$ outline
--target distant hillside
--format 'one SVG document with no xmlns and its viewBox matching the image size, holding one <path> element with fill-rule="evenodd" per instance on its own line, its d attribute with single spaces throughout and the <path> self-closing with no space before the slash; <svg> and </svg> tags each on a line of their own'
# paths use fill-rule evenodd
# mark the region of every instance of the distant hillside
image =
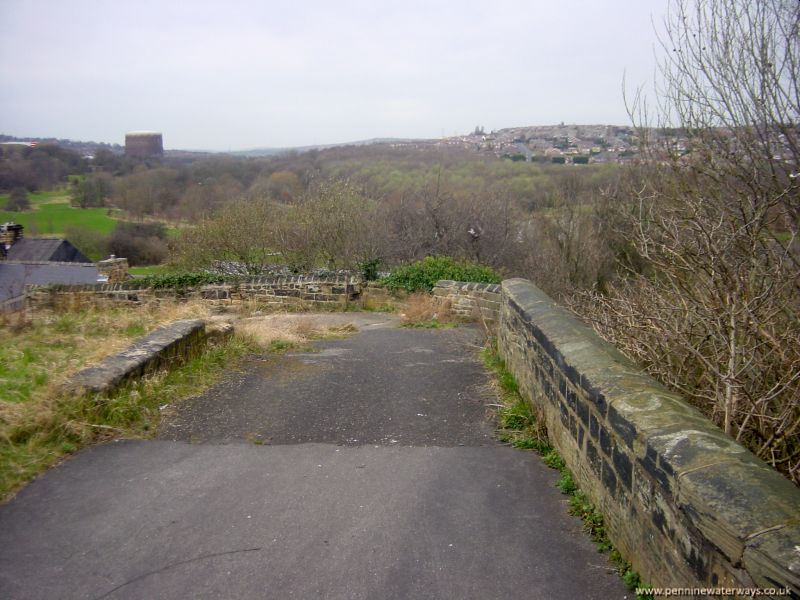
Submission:
<svg viewBox="0 0 800 600">
<path fill-rule="evenodd" d="M 372 138 L 372 139 L 348 142 L 316 145 L 289 147 L 270 147 L 228 152 L 226 153 L 234 156 L 255 157 L 260 157 L 273 156 L 293 152 L 302 152 L 347 146 L 359 146 L 376 144 L 395 143 L 410 143 L 418 140 L 407 138 Z"/>
<path fill-rule="evenodd" d="M 59 146 L 76 152 L 84 156 L 89 155 L 93 155 L 100 149 L 105 149 L 115 153 L 120 154 L 124 152 L 124 147 L 119 144 L 111 144 L 103 142 L 85 141 L 78 141 L 67 139 L 30 137 L 18 137 L 2 134 L 0 134 L 0 143 L 16 142 L 23 143 L 27 143 L 34 142 L 38 144 L 55 144 Z"/>
<path fill-rule="evenodd" d="M 214 155 L 225 155 L 248 158 L 261 157 L 274 157 L 344 147 L 379 146 L 403 147 L 413 149 L 456 147 L 481 155 L 516 160 L 550 162 L 628 162 L 638 154 L 638 141 L 632 127 L 601 124 L 561 124 L 555 125 L 519 126 L 485 132 L 483 127 L 476 127 L 473 132 L 454 136 L 426 139 L 404 138 L 375 138 L 348 142 L 287 147 L 262 147 L 244 150 L 221 152 L 185 149 L 165 150 L 165 157 L 187 163 Z M 25 142 L 54 143 L 85 155 L 93 155 L 100 149 L 107 149 L 120 155 L 125 151 L 122 145 L 51 138 L 20 138 L 0 134 L 0 142 Z M 677 141 L 682 143 L 682 135 L 677 135 Z"/>
<path fill-rule="evenodd" d="M 583 125 L 564 123 L 556 125 L 510 127 L 486 132 L 480 126 L 468 134 L 428 139 L 398 138 L 377 138 L 345 143 L 279 148 L 263 148 L 227 153 L 234 156 L 253 157 L 266 157 L 351 146 L 382 146 L 403 147 L 410 149 L 459 148 L 481 155 L 516 160 L 546 162 L 579 163 L 595 162 L 616 163 L 631 161 L 638 151 L 637 142 L 632 127 L 600 124 Z"/>
</svg>

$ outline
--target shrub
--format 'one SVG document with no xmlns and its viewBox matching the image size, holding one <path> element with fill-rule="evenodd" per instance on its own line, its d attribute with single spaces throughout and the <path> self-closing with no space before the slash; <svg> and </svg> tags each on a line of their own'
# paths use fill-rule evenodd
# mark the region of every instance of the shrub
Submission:
<svg viewBox="0 0 800 600">
<path fill-rule="evenodd" d="M 5 208 L 10 211 L 20 212 L 30 210 L 31 206 L 27 191 L 24 187 L 16 187 L 11 192 Z"/>
<path fill-rule="evenodd" d="M 108 242 L 109 251 L 117 256 L 128 258 L 130 266 L 160 264 L 166 257 L 168 252 L 165 227 L 159 223 L 138 223 L 118 222 Z"/>
<path fill-rule="evenodd" d="M 237 279 L 232 277 L 227 277 L 217 274 L 201 272 L 191 273 L 170 273 L 158 275 L 152 275 L 141 278 L 136 281 L 144 287 L 156 289 L 183 289 L 201 285 L 222 283 L 226 281 L 234 281 Z"/>
<path fill-rule="evenodd" d="M 385 286 L 392 291 L 404 290 L 410 292 L 425 291 L 430 292 L 438 280 L 448 280 L 484 283 L 499 283 L 501 279 L 500 275 L 490 267 L 483 265 L 455 260 L 449 257 L 435 257 L 429 256 L 424 259 L 398 268 L 390 275 L 382 280 Z"/>
<path fill-rule="evenodd" d="M 359 270 L 364 281 L 374 281 L 378 279 L 379 269 L 382 263 L 382 260 L 378 258 L 373 258 L 361 262 L 358 265 Z"/>
</svg>

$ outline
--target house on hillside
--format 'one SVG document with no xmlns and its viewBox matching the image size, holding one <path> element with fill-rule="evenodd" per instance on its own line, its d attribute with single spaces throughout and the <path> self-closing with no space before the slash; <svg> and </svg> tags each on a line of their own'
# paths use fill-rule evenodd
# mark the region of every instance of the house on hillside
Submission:
<svg viewBox="0 0 800 600">
<path fill-rule="evenodd" d="M 108 270 L 94 263 L 69 242 L 59 238 L 23 238 L 23 226 L 13 223 L 0 224 L 0 312 L 20 309 L 24 307 L 26 286 L 59 284 L 66 285 L 103 283 L 109 280 Z M 121 276 L 115 271 L 115 278 L 127 277 L 127 262 L 118 258 L 99 263 L 114 263 L 115 268 L 119 271 L 118 263 L 125 262 L 125 274 Z"/>
</svg>

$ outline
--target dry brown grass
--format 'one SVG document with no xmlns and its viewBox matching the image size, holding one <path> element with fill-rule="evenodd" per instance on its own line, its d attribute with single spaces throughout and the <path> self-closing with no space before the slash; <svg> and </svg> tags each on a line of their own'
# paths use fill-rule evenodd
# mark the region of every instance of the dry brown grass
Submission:
<svg viewBox="0 0 800 600">
<path fill-rule="evenodd" d="M 352 323 L 340 323 L 324 316 L 283 313 L 272 315 L 246 318 L 238 320 L 233 324 L 236 332 L 250 336 L 263 348 L 274 348 L 277 342 L 282 345 L 295 346 L 307 344 L 310 340 L 344 336 L 358 330 Z"/>
<path fill-rule="evenodd" d="M 359 301 L 361 310 L 369 312 L 397 312 L 403 299 L 408 295 L 402 290 L 400 290 L 394 295 L 390 294 L 387 290 L 380 288 L 367 287 L 362 289 Z"/>
<path fill-rule="evenodd" d="M 441 300 L 428 294 L 421 293 L 410 295 L 404 302 L 400 312 L 400 316 L 403 320 L 404 325 L 409 326 L 425 327 L 436 326 L 433 324 L 445 325 L 453 323 L 455 320 L 450 309 L 451 305 L 450 300 Z"/>
<path fill-rule="evenodd" d="M 111 315 L 104 311 L 96 309 L 88 309 L 87 314 L 94 314 L 99 321 L 109 326 L 112 331 L 116 330 L 121 333 L 113 334 L 105 338 L 100 346 L 85 354 L 86 364 L 93 364 L 108 356 L 124 349 L 131 343 L 132 339 L 145 334 L 159 327 L 179 320 L 190 319 L 208 319 L 211 315 L 209 304 L 198 300 L 184 302 L 167 301 L 141 308 L 130 308 Z"/>
</svg>

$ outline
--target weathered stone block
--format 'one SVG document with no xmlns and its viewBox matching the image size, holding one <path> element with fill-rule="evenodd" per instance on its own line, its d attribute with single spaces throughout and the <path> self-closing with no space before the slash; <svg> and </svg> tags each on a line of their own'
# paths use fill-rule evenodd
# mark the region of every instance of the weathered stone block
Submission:
<svg viewBox="0 0 800 600">
<path fill-rule="evenodd" d="M 613 451 L 613 464 L 619 479 L 630 490 L 632 486 L 632 465 L 629 456 L 624 452 L 615 447 Z"/>
<path fill-rule="evenodd" d="M 747 539 L 770 529 L 796 524 L 800 521 L 800 493 L 790 482 L 763 467 L 733 462 L 712 465 L 689 473 L 677 480 L 676 500 L 698 529 L 736 565 L 741 561 Z"/>
<path fill-rule="evenodd" d="M 756 585 L 764 588 L 785 586 L 795 591 L 795 597 L 800 597 L 800 549 L 797 542 L 800 537 L 800 524 L 795 523 L 759 534 L 748 541 L 744 553 L 744 567 L 752 578 Z"/>
<path fill-rule="evenodd" d="M 202 320 L 186 320 L 176 322 L 156 330 L 134 343 L 127 349 L 104 360 L 98 365 L 84 369 L 74 376 L 64 388 L 73 393 L 109 393 L 130 379 L 155 369 L 165 361 L 183 355 L 190 355 L 205 339 L 205 326 Z"/>
</svg>

